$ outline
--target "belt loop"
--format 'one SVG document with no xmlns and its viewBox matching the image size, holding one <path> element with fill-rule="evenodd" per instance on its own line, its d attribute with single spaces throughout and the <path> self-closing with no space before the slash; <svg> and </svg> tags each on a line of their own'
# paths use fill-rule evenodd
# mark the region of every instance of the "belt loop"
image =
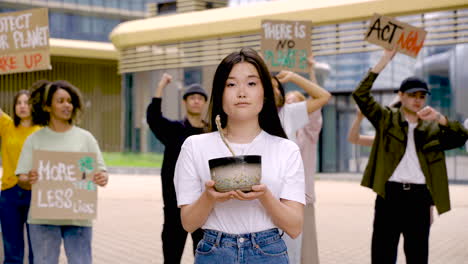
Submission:
<svg viewBox="0 0 468 264">
<path fill-rule="evenodd" d="M 218 246 L 220 245 L 220 241 L 221 239 L 222 233 L 221 231 L 217 231 L 217 236 L 215 244 L 215 246 L 219 247 Z"/>
<path fill-rule="evenodd" d="M 259 248 L 259 245 L 257 244 L 255 239 L 256 235 L 257 234 L 253 233 L 251 235 L 251 239 L 253 247 L 258 248 Z"/>
</svg>

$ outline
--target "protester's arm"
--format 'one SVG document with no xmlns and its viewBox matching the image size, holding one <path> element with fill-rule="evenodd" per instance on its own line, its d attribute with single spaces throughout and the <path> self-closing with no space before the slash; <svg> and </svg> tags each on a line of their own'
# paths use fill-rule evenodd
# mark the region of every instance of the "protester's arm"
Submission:
<svg viewBox="0 0 468 264">
<path fill-rule="evenodd" d="M 102 187 L 104 187 L 108 184 L 109 176 L 107 172 L 107 170 L 99 145 L 97 141 L 91 133 L 90 132 L 88 140 L 89 147 L 89 151 L 93 153 L 96 153 L 96 160 L 98 172 L 95 173 L 92 180 L 96 184 Z"/>
<path fill-rule="evenodd" d="M 312 83 L 317 84 L 318 84 L 316 77 L 315 66 L 316 63 L 313 55 L 310 55 L 307 59 L 307 61 L 309 69 L 309 78 Z"/>
<path fill-rule="evenodd" d="M 378 62 L 367 74 L 360 83 L 352 95 L 363 115 L 377 128 L 380 120 L 381 120 L 386 112 L 383 107 L 379 104 L 371 94 L 371 90 L 372 86 L 378 75 L 388 64 L 392 60 L 396 53 L 396 49 L 392 50 L 385 50 L 382 57 Z"/>
<path fill-rule="evenodd" d="M 372 146 L 375 137 L 371 136 L 361 135 L 360 132 L 360 125 L 364 117 L 358 108 L 356 115 L 356 117 L 353 122 L 348 134 L 348 141 L 353 144 L 365 146 Z"/>
<path fill-rule="evenodd" d="M 283 70 L 276 76 L 280 82 L 284 83 L 287 82 L 292 82 L 300 87 L 311 97 L 307 101 L 307 112 L 310 113 L 315 111 L 319 109 L 327 103 L 331 99 L 331 94 L 323 88 L 309 80 L 308 80 L 301 76 L 297 74 L 290 71 L 285 71 Z"/>
<path fill-rule="evenodd" d="M 437 122 L 439 126 L 440 130 L 440 134 L 438 135 L 438 139 L 440 143 L 442 148 L 441 150 L 446 150 L 455 148 L 463 146 L 466 142 L 468 138 L 468 130 L 462 124 L 457 121 L 453 121 L 449 120 L 444 116 L 430 106 L 427 106 L 420 110 L 417 114 L 420 119 L 424 120 Z"/>
<path fill-rule="evenodd" d="M 33 142 L 32 144 L 34 134 L 32 134 L 24 142 L 16 168 L 15 173 L 18 177 L 18 185 L 22 188 L 27 190 L 31 190 L 31 183 L 35 183 L 37 180 L 37 173 L 33 169 Z"/>
<path fill-rule="evenodd" d="M 156 89 L 155 94 L 150 104 L 148 105 L 146 115 L 148 124 L 151 130 L 158 139 L 164 144 L 171 142 L 171 141 L 176 134 L 179 126 L 178 122 L 169 119 L 164 117 L 161 110 L 162 99 L 163 91 L 172 80 L 172 76 L 168 74 L 164 73 L 162 78 L 158 84 Z"/>
<path fill-rule="evenodd" d="M 166 73 L 164 73 L 157 87 L 155 92 L 155 96 L 153 97 L 160 98 L 161 98 L 163 94 L 163 92 L 165 88 L 168 84 L 172 82 L 172 76 Z"/>
</svg>

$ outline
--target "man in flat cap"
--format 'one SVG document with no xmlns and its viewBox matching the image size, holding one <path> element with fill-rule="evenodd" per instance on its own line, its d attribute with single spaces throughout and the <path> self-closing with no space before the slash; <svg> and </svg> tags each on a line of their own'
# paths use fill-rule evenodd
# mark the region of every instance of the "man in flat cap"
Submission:
<svg viewBox="0 0 468 264">
<path fill-rule="evenodd" d="M 193 84 L 186 88 L 182 98 L 185 106 L 186 114 L 184 120 L 171 120 L 163 116 L 161 108 L 163 90 L 172 80 L 172 76 L 166 73 L 164 73 L 156 89 L 155 95 L 147 109 L 147 122 L 154 135 L 165 145 L 164 156 L 161 172 L 162 187 L 164 207 L 164 222 L 162 236 L 164 263 L 169 264 L 180 263 L 186 241 L 187 233 L 183 228 L 180 216 L 180 209 L 177 205 L 176 195 L 173 181 L 175 166 L 182 145 L 186 138 L 192 135 L 203 133 L 206 124 L 202 117 L 204 107 L 207 101 L 207 95 L 203 88 L 198 84 Z M 191 234 L 193 242 L 193 251 L 196 247 L 203 236 L 203 231 L 199 229 Z"/>
<path fill-rule="evenodd" d="M 376 133 L 369 159 L 361 184 L 372 189 L 377 195 L 375 206 L 371 253 L 372 264 L 392 264 L 396 263 L 399 239 L 402 233 L 404 240 L 404 248 L 407 264 L 421 264 L 428 263 L 429 238 L 429 232 L 431 224 L 431 205 L 435 205 L 439 214 L 449 211 L 450 206 L 448 182 L 444 151 L 450 149 L 463 146 L 468 138 L 468 132 L 459 122 L 450 120 L 431 107 L 426 105 L 426 98 L 430 94 L 427 84 L 422 80 L 416 77 L 411 77 L 404 80 L 401 85 L 398 92 L 401 104 L 400 108 L 384 107 L 377 102 L 371 94 L 372 85 L 378 75 L 394 57 L 396 50 L 386 50 L 380 60 L 368 73 L 353 93 L 353 97 L 362 112 L 374 126 Z"/>
</svg>

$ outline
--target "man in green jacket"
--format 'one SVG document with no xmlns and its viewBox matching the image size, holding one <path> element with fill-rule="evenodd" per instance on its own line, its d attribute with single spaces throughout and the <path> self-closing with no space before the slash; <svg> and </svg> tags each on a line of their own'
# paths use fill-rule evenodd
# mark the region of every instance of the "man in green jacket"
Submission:
<svg viewBox="0 0 468 264">
<path fill-rule="evenodd" d="M 403 81 L 398 92 L 402 106 L 398 108 L 383 107 L 375 100 L 370 91 L 373 84 L 378 75 L 392 59 L 397 51 L 386 51 L 380 60 L 365 77 L 353 93 L 353 97 L 362 112 L 377 130 L 367 166 L 361 184 L 366 187 L 372 188 L 377 194 L 373 227 L 372 246 L 372 263 L 384 264 L 396 262 L 397 252 L 400 234 L 404 236 L 404 248 L 407 264 L 422 264 L 428 262 L 428 258 L 430 219 L 430 205 L 435 205 L 440 215 L 450 210 L 449 192 L 444 150 L 463 146 L 468 138 L 468 131 L 459 122 L 451 121 L 429 106 L 425 106 L 426 96 L 430 94 L 426 83 L 415 77 L 410 77 Z"/>
</svg>

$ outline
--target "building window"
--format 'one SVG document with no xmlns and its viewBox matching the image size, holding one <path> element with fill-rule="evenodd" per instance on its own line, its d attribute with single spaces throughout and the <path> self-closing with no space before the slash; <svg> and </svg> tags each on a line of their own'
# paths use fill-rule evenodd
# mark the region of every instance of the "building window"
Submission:
<svg viewBox="0 0 468 264">
<path fill-rule="evenodd" d="M 176 2 L 171 2 L 167 3 L 162 3 L 158 4 L 158 13 L 159 15 L 166 14 L 176 13 L 177 9 L 177 7 Z"/>
</svg>

